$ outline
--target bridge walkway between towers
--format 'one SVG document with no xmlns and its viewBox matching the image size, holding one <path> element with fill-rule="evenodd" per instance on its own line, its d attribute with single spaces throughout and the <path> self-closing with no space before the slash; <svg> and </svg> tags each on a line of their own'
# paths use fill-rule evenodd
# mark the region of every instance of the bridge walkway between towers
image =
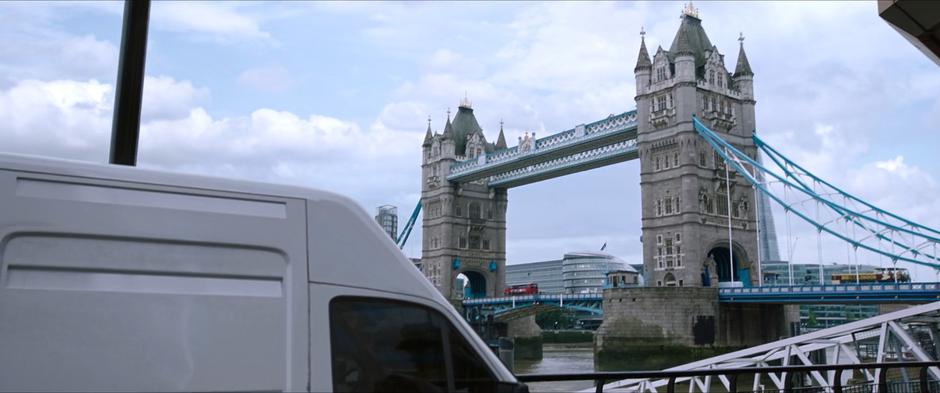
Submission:
<svg viewBox="0 0 940 393">
<path fill-rule="evenodd" d="M 583 171 L 637 158 L 637 116 L 636 109 L 626 112 L 538 139 L 533 138 L 520 140 L 520 145 L 454 163 L 446 179 L 457 184 L 487 179 L 489 188 L 509 188 Z"/>
</svg>

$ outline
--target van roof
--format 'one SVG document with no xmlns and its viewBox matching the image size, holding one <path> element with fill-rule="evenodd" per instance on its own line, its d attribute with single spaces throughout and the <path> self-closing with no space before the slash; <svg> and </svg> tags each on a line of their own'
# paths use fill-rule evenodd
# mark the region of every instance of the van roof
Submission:
<svg viewBox="0 0 940 393">
<path fill-rule="evenodd" d="M 0 170 L 126 182 L 145 185 L 173 186 L 196 190 L 229 192 L 267 197 L 289 198 L 307 200 L 307 215 L 317 220 L 309 223 L 307 236 L 310 250 L 310 281 L 360 287 L 420 297 L 446 303 L 446 299 L 432 286 L 410 260 L 404 256 L 393 241 L 355 201 L 339 194 L 303 187 L 169 172 L 142 168 L 4 153 L 0 153 Z M 315 260 L 317 255 L 329 255 L 329 261 Z"/>
<path fill-rule="evenodd" d="M 0 169 L 11 169 L 26 172 L 44 173 L 135 182 L 135 183 L 168 185 L 199 189 L 234 192 L 261 195 L 309 199 L 334 198 L 345 199 L 355 204 L 351 199 L 336 193 L 291 185 L 232 179 L 209 176 L 179 173 L 161 170 L 74 160 L 8 153 L 0 153 Z"/>
</svg>

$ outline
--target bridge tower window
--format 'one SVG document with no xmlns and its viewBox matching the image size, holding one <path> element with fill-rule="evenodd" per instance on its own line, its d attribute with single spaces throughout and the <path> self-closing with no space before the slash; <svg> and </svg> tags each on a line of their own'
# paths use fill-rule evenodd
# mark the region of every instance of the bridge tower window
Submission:
<svg viewBox="0 0 940 393">
<path fill-rule="evenodd" d="M 665 214 L 668 215 L 672 214 L 673 210 L 672 208 L 673 206 L 671 197 L 666 197 L 665 200 Z"/>
<path fill-rule="evenodd" d="M 655 170 L 657 171 L 661 170 L 661 157 L 657 156 L 655 162 Z"/>
<path fill-rule="evenodd" d="M 474 219 L 481 219 L 481 211 L 479 203 L 474 202 L 469 204 L 468 208 L 468 212 L 469 218 Z"/>
<path fill-rule="evenodd" d="M 729 212 L 728 213 L 728 208 L 727 199 L 722 197 L 718 197 L 720 198 L 717 198 L 717 214 L 721 216 L 727 216 Z"/>
<path fill-rule="evenodd" d="M 463 213 L 463 211 L 461 205 L 457 204 L 455 207 L 455 215 L 458 217 L 462 217 Z"/>
<path fill-rule="evenodd" d="M 673 158 L 673 165 L 674 167 L 678 167 L 679 165 L 679 157 L 678 153 L 674 153 Z"/>
<path fill-rule="evenodd" d="M 482 248 L 485 250 L 489 250 L 490 248 L 490 244 L 488 239 L 483 239 L 482 242 Z"/>
<path fill-rule="evenodd" d="M 467 248 L 467 238 L 464 236 L 460 236 L 459 239 L 459 245 L 458 243 L 459 248 L 463 249 Z"/>
<path fill-rule="evenodd" d="M 477 250 L 481 248 L 481 240 L 480 236 L 476 235 L 471 235 L 469 238 L 469 248 L 472 249 Z"/>
</svg>

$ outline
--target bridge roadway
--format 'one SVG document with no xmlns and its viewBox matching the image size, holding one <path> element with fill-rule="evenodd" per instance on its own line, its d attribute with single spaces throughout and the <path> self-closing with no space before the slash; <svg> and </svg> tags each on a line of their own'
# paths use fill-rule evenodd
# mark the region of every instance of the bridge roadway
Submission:
<svg viewBox="0 0 940 393">
<path fill-rule="evenodd" d="M 880 304 L 889 303 L 919 303 L 934 302 L 940 300 L 940 283 L 848 283 L 844 284 L 790 286 L 770 286 L 743 288 L 723 288 L 719 290 L 719 302 L 724 303 L 754 303 L 777 304 L 870 303 Z"/>
<path fill-rule="evenodd" d="M 832 303 L 843 304 L 866 303 L 880 304 L 891 303 L 902 303 L 907 304 L 932 302 L 940 300 L 940 283 L 849 283 L 843 284 L 786 286 L 771 286 L 739 288 L 719 288 L 719 303 L 803 304 L 819 304 Z M 601 293 L 588 294 L 544 294 L 467 299 L 462 302 L 465 308 L 484 307 L 492 308 L 497 314 L 518 308 L 541 304 L 585 311 L 595 314 L 601 314 L 603 297 Z"/>
</svg>

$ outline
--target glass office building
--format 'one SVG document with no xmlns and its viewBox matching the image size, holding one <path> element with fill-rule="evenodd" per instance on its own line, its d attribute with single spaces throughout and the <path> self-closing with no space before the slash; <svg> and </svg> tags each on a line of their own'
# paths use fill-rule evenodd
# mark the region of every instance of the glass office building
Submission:
<svg viewBox="0 0 940 393">
<path fill-rule="evenodd" d="M 552 294 L 559 294 L 564 293 L 562 274 L 562 266 L 563 260 L 552 260 L 548 261 L 519 264 L 507 265 L 506 270 L 506 286 L 534 283 L 537 284 L 541 293 Z"/>
<path fill-rule="evenodd" d="M 552 294 L 601 293 L 605 287 L 608 271 L 626 271 L 638 273 L 632 266 L 626 264 L 618 258 L 609 254 L 592 252 L 574 252 L 565 254 L 563 259 L 521 264 L 507 265 L 506 270 L 506 286 L 534 283 L 538 285 L 540 293 Z"/>
<path fill-rule="evenodd" d="M 398 229 L 398 222 L 397 207 L 390 205 L 384 205 L 377 208 L 377 214 L 375 217 L 376 222 L 380 225 L 385 232 L 391 237 L 393 241 L 397 241 Z"/>
<path fill-rule="evenodd" d="M 791 264 L 786 261 L 764 261 L 761 266 L 764 286 L 776 286 L 795 285 L 820 285 L 820 272 L 822 272 L 822 282 L 826 284 L 832 284 L 832 274 L 853 274 L 857 271 L 862 274 L 874 272 L 878 267 L 869 265 L 831 264 L 823 264 L 821 270 L 819 264 Z M 878 305 L 870 304 L 817 304 L 815 305 L 800 305 L 800 322 L 801 328 L 807 331 L 831 327 L 858 320 L 875 316 L 879 314 Z"/>
<path fill-rule="evenodd" d="M 608 254 L 592 252 L 565 253 L 562 263 L 562 274 L 564 289 L 564 293 L 570 294 L 591 293 L 599 293 L 603 291 L 606 281 L 606 274 L 611 271 L 617 271 L 634 270 L 618 258 Z"/>
</svg>

